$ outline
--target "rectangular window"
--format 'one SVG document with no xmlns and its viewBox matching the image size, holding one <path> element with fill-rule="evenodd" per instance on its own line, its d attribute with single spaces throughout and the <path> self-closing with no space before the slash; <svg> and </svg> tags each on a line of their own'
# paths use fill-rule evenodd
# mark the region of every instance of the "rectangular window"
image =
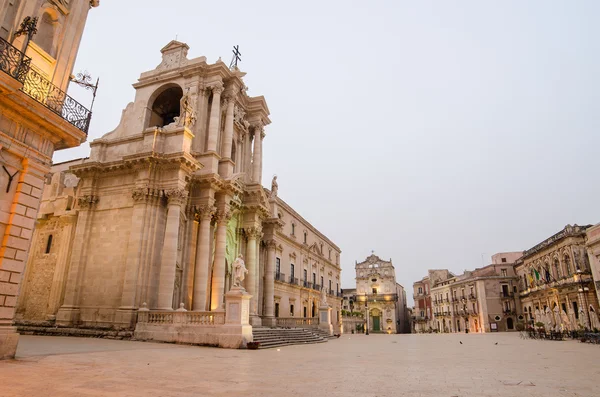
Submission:
<svg viewBox="0 0 600 397">
<path fill-rule="evenodd" d="M 316 284 L 316 273 L 313 273 L 312 276 L 312 283 L 315 284 Z"/>
<path fill-rule="evenodd" d="M 372 288 L 372 292 L 373 294 L 377 294 L 377 288 Z"/>
<path fill-rule="evenodd" d="M 336 283 L 336 293 L 339 293 L 339 283 Z"/>
<path fill-rule="evenodd" d="M 290 316 L 293 317 L 294 315 L 294 306 L 292 303 L 290 306 Z"/>
<path fill-rule="evenodd" d="M 292 223 L 292 228 L 291 235 L 294 236 L 295 234 L 295 224 Z"/>
<path fill-rule="evenodd" d="M 278 276 L 280 273 L 280 258 L 276 258 L 275 274 L 276 273 Z"/>
<path fill-rule="evenodd" d="M 572 304 L 576 320 L 577 319 L 579 319 L 579 316 L 578 305 L 576 301 L 573 301 Z"/>
<path fill-rule="evenodd" d="M 329 280 L 329 290 L 331 293 L 332 289 L 332 282 L 333 281 Z"/>
<path fill-rule="evenodd" d="M 303 271 L 303 276 L 304 276 L 303 278 L 305 282 L 308 281 L 307 276 L 307 271 L 305 268 Z"/>
<path fill-rule="evenodd" d="M 322 275 L 320 278 L 320 282 L 322 283 L 320 283 L 321 287 L 324 287 L 324 279 Z"/>
<path fill-rule="evenodd" d="M 275 305 L 275 317 L 279 317 L 279 308 L 280 306 L 278 302 L 276 302 Z"/>
<path fill-rule="evenodd" d="M 307 234 L 305 231 L 304 236 L 304 242 L 306 245 L 307 241 Z"/>
<path fill-rule="evenodd" d="M 500 259 L 502 260 L 501 261 L 502 263 L 506 263 L 507 261 L 508 260 L 504 257 Z"/>
<path fill-rule="evenodd" d="M 303 308 L 303 317 L 306 318 L 307 316 L 307 308 L 305 305 Z"/>
<path fill-rule="evenodd" d="M 295 268 L 293 263 L 291 264 L 290 265 L 290 271 L 291 279 L 293 280 L 295 276 Z"/>
<path fill-rule="evenodd" d="M 506 277 L 507 275 L 507 269 L 501 269 L 501 276 Z"/>
</svg>

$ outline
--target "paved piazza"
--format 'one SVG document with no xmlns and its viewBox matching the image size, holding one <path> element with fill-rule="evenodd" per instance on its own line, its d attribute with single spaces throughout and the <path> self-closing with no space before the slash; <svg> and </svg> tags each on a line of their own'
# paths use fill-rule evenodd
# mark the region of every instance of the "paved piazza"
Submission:
<svg viewBox="0 0 600 397">
<path fill-rule="evenodd" d="M 600 364 L 600 347 L 571 341 L 559 342 L 522 340 L 517 333 L 474 335 L 347 335 L 324 344 L 297 346 L 255 351 L 222 349 L 151 343 L 62 337 L 22 336 L 16 360 L 0 362 L 0 396 L 14 396 L 313 396 L 518 396 L 600 396 Z"/>
</svg>

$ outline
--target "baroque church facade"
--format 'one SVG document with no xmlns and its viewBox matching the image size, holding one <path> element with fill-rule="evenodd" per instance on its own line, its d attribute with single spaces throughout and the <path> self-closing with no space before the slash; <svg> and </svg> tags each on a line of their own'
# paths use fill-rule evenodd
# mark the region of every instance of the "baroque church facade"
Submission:
<svg viewBox="0 0 600 397">
<path fill-rule="evenodd" d="M 139 309 L 166 312 L 181 308 L 191 312 L 216 313 L 225 311 L 225 296 L 234 284 L 232 263 L 241 255 L 248 272 L 242 285 L 250 296 L 249 319 L 252 326 L 286 325 L 317 316 L 316 309 L 323 300 L 323 291 L 332 313 L 333 327 L 339 322 L 340 249 L 279 197 L 276 176 L 270 190 L 261 186 L 264 128 L 270 124 L 268 106 L 263 96 L 249 97 L 243 78 L 245 74 L 236 67 L 230 68 L 221 61 L 209 65 L 204 57 L 187 59 L 188 45 L 173 40 L 161 50 L 162 60 L 154 70 L 142 73 L 135 85 L 135 100 L 126 106 L 117 129 L 92 142 L 90 157 L 55 165 L 45 187 L 16 315 L 21 324 L 124 328 L 135 329 Z"/>
</svg>

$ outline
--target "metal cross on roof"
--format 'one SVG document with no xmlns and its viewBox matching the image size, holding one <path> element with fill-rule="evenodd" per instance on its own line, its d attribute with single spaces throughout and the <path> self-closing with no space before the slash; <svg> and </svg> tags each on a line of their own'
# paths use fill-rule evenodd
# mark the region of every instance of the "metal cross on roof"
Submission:
<svg viewBox="0 0 600 397">
<path fill-rule="evenodd" d="M 235 45 L 237 46 L 234 46 L 232 51 L 234 55 L 230 64 L 230 69 L 238 68 L 237 67 L 238 61 L 241 61 L 241 55 L 242 55 L 239 51 L 239 45 Z"/>
</svg>

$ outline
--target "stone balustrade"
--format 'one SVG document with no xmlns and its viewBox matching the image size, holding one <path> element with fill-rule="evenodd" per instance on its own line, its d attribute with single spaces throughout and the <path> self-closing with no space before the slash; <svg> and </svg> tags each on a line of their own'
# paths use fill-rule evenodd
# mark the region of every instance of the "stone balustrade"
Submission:
<svg viewBox="0 0 600 397">
<path fill-rule="evenodd" d="M 152 325 L 166 325 L 170 324 L 179 325 L 204 326 L 223 325 L 225 322 L 225 312 L 212 312 L 208 311 L 204 312 L 196 311 L 146 311 L 140 310 L 138 314 L 138 323 L 144 323 Z"/>
<path fill-rule="evenodd" d="M 318 328 L 319 322 L 318 317 L 311 318 L 297 317 L 276 317 L 276 325 L 279 327 L 304 328 Z"/>
</svg>

